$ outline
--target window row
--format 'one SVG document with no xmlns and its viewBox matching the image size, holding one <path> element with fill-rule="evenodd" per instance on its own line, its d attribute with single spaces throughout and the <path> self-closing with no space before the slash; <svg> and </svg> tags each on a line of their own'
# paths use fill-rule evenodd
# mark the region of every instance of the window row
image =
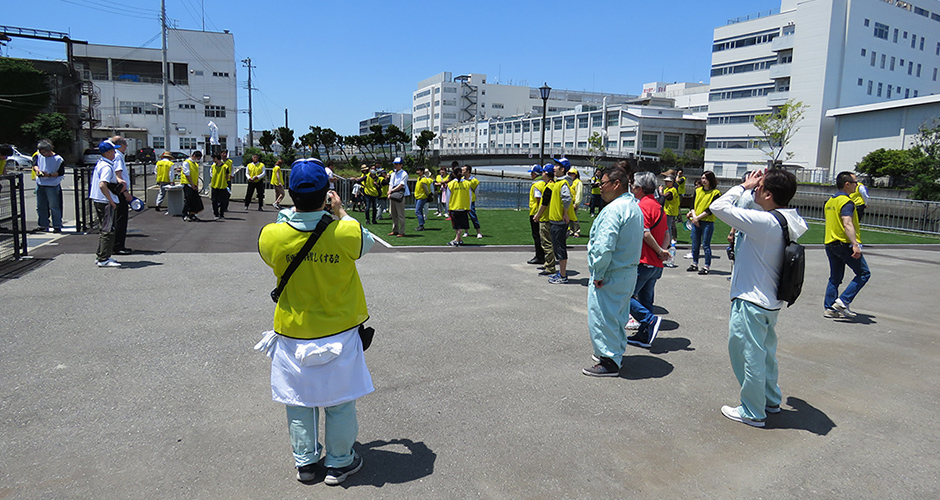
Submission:
<svg viewBox="0 0 940 500">
<path fill-rule="evenodd" d="M 915 49 L 924 50 L 925 40 L 925 36 L 920 36 L 918 44 L 918 35 L 905 31 L 901 31 L 897 28 L 893 28 L 893 35 L 889 26 L 875 21 L 873 31 L 873 37 L 887 41 L 890 36 L 893 43 L 899 43 L 899 35 L 902 40 L 908 40 L 910 37 L 910 48 Z M 870 27 L 870 19 L 864 19 L 864 27 Z M 940 21 L 940 15 L 938 15 L 937 20 Z"/>
<path fill-rule="evenodd" d="M 773 39 L 780 35 L 777 31 L 771 33 L 749 36 L 728 41 L 724 41 L 713 44 L 713 52 L 717 52 L 727 50 L 772 42 Z"/>
<path fill-rule="evenodd" d="M 709 94 L 709 101 L 713 101 L 748 98 L 764 96 L 774 91 L 774 87 L 767 87 L 763 88 L 749 89 L 743 90 L 729 91 L 713 92 Z"/>
<path fill-rule="evenodd" d="M 889 57 L 885 54 L 879 54 L 875 51 L 871 51 L 869 55 L 869 63 L 871 67 L 877 67 L 891 71 L 895 71 L 897 63 L 899 71 L 904 71 L 906 61 L 907 65 L 907 74 L 912 76 L 921 77 L 922 67 L 920 63 L 915 64 L 912 60 L 898 59 L 894 56 Z M 867 50 L 863 48 L 861 52 L 862 57 L 866 56 Z"/>
<path fill-rule="evenodd" d="M 902 87 L 889 84 L 885 84 L 881 82 L 874 82 L 868 79 L 866 93 L 868 95 L 874 95 L 879 98 L 883 96 L 889 99 L 893 97 L 898 98 L 902 98 Z M 903 88 L 903 98 L 918 97 L 919 91 L 915 89 Z M 857 86 L 864 86 L 865 84 L 863 79 L 859 78 L 857 82 Z"/>
<path fill-rule="evenodd" d="M 716 68 L 711 69 L 711 76 L 713 77 L 722 75 L 743 73 L 768 69 L 777 63 L 776 59 L 763 61 Z"/>
</svg>

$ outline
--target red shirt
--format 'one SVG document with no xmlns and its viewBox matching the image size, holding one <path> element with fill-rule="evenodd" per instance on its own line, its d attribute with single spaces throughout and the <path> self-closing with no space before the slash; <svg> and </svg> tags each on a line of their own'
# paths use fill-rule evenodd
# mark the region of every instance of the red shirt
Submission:
<svg viewBox="0 0 940 500">
<path fill-rule="evenodd" d="M 658 242 L 662 242 L 664 238 L 667 224 L 663 208 L 656 200 L 652 193 L 640 199 L 638 203 L 644 218 L 644 228 L 650 231 L 654 239 Z M 644 242 L 641 253 L 640 263 L 650 265 L 656 267 L 664 267 L 664 263 L 655 250 Z"/>
</svg>

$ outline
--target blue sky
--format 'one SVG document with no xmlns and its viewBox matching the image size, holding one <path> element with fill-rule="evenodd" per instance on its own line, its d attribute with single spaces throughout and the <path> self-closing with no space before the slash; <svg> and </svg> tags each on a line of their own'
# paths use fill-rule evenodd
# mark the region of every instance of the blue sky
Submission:
<svg viewBox="0 0 940 500">
<path fill-rule="evenodd" d="M 324 1 L 166 0 L 168 17 L 184 29 L 202 29 L 204 9 L 206 30 L 230 30 L 235 36 L 236 60 L 251 57 L 255 66 L 254 125 L 259 130 L 283 125 L 285 107 L 290 110 L 290 126 L 300 135 L 311 125 L 331 128 L 344 135 L 358 133 L 358 122 L 376 111 L 409 112 L 417 82 L 440 72 L 487 74 L 489 82 L 536 86 L 546 82 L 554 88 L 637 94 L 648 81 L 709 81 L 712 31 L 730 19 L 779 7 L 779 1 L 679 0 L 651 2 L 582 0 L 578 2 L 536 1 Z M 2 25 L 68 32 L 73 38 L 99 44 L 160 47 L 159 0 L 122 0 L 109 12 L 92 0 L 36 0 L 5 3 Z M 44 59 L 65 59 L 64 45 L 16 38 L 3 49 L 3 56 Z M 247 132 L 247 114 L 239 117 L 240 136 Z M 247 90 L 240 90 L 239 107 L 247 110 Z M 239 66 L 238 83 L 243 88 L 248 74 Z"/>
</svg>

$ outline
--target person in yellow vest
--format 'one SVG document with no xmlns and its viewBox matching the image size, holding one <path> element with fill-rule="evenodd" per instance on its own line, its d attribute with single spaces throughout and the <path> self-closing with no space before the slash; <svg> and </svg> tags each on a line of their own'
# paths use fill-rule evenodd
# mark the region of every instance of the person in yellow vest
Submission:
<svg viewBox="0 0 940 500">
<path fill-rule="evenodd" d="M 195 215 L 205 209 L 199 193 L 199 162 L 202 158 L 202 152 L 197 150 L 192 153 L 190 157 L 183 162 L 180 182 L 183 186 L 183 206 L 182 213 L 184 222 L 193 222 L 201 220 Z"/>
<path fill-rule="evenodd" d="M 532 219 L 538 221 L 539 227 L 539 236 L 544 256 L 544 266 L 540 266 L 539 276 L 552 276 L 556 274 L 556 261 L 552 244 L 551 225 L 548 218 L 550 205 L 552 197 L 554 180 L 554 164 L 546 164 L 542 166 L 542 184 L 539 184 L 539 193 L 535 196 L 539 197 L 538 208 Z"/>
<path fill-rule="evenodd" d="M 570 188 L 573 177 L 568 173 L 571 167 L 569 159 L 564 158 L 554 159 L 554 173 L 555 181 L 552 185 L 547 203 L 547 209 L 553 253 L 558 266 L 558 272 L 549 276 L 549 284 L 567 284 L 567 231 L 568 225 L 573 216 L 573 196 Z M 539 216 L 546 211 L 546 202 L 543 201 Z"/>
<path fill-rule="evenodd" d="M 376 163 L 377 171 L 379 178 L 379 190 L 380 194 L 378 200 L 378 219 L 381 220 L 384 214 L 388 212 L 388 201 L 389 179 L 389 174 L 381 165 L 381 163 Z"/>
<path fill-rule="evenodd" d="M 438 208 L 437 212 L 435 215 L 439 217 L 450 217 L 447 213 L 448 199 L 447 185 L 451 179 L 447 172 L 446 168 L 442 167 L 438 170 L 438 174 L 435 178 L 434 186 L 438 194 L 437 198 Z"/>
<path fill-rule="evenodd" d="M 529 264 L 541 265 L 545 263 L 545 254 L 541 244 L 540 235 L 539 224 L 538 220 L 533 217 L 538 211 L 542 193 L 545 188 L 545 182 L 539 179 L 542 172 L 542 166 L 537 164 L 532 166 L 529 170 L 532 182 L 529 192 L 529 208 L 528 217 L 535 250 L 535 256 L 526 262 Z"/>
<path fill-rule="evenodd" d="M 277 299 L 272 330 L 265 333 L 255 349 L 271 357 L 271 392 L 273 400 L 286 405 L 289 432 L 298 481 L 307 482 L 316 479 L 321 450 L 318 435 L 320 407 L 325 419 L 325 484 L 332 486 L 340 484 L 361 469 L 364 460 L 352 449 L 358 434 L 356 399 L 375 391 L 364 357 L 364 348 L 360 331 L 369 314 L 362 283 L 355 263 L 373 247 L 374 240 L 370 232 L 346 213 L 339 195 L 329 188 L 329 178 L 322 163 L 312 158 L 292 163 L 288 187 L 295 209 L 279 211 L 277 222 L 265 226 L 259 235 L 258 246 L 261 258 L 272 270 L 283 289 Z M 322 233 L 285 283 L 280 283 L 288 267 L 319 225 Z M 328 205 L 339 220 L 334 220 L 325 209 Z"/>
<path fill-rule="evenodd" d="M 247 184 L 247 189 L 244 202 L 245 210 L 248 210 L 253 194 L 257 192 L 258 206 L 258 211 L 263 211 L 265 184 L 266 172 L 264 163 L 260 161 L 260 156 L 253 153 L 251 162 L 246 166 Z"/>
<path fill-rule="evenodd" d="M 216 220 L 224 220 L 230 194 L 228 188 L 228 184 L 231 178 L 231 171 L 229 165 L 224 162 L 221 153 L 212 154 L 213 162 L 211 169 L 211 179 L 210 183 L 211 191 L 211 199 L 213 211 Z"/>
<path fill-rule="evenodd" d="M 415 212 L 419 224 L 415 231 L 423 231 L 427 215 L 427 204 L 431 201 L 433 181 L 423 167 L 417 167 L 416 172 L 417 178 L 415 186 Z"/>
<path fill-rule="evenodd" d="M 856 174 L 846 171 L 838 174 L 836 178 L 837 192 L 825 203 L 825 249 L 829 261 L 830 273 L 824 300 L 824 317 L 833 318 L 854 318 L 857 314 L 848 308 L 859 292 L 869 280 L 871 275 L 868 265 L 862 253 L 861 239 L 858 215 L 855 205 L 850 196 L 857 188 Z M 839 296 L 839 287 L 842 283 L 846 265 L 856 274 L 854 278 Z"/>
<path fill-rule="evenodd" d="M 866 186 L 862 183 L 858 181 L 855 191 L 854 191 L 848 195 L 854 204 L 859 223 L 863 217 L 867 207 L 867 203 L 870 198 Z"/>
<path fill-rule="evenodd" d="M 377 202 L 380 191 L 380 178 L 374 165 L 370 170 L 364 163 L 361 168 L 364 174 L 361 177 L 350 180 L 360 183 L 362 186 L 363 195 L 365 199 L 365 208 L 364 212 L 366 223 L 377 224 Z"/>
<path fill-rule="evenodd" d="M 155 202 L 155 211 L 161 211 L 161 205 L 166 195 L 166 187 L 173 184 L 172 178 L 173 162 L 173 155 L 168 151 L 164 151 L 161 155 L 154 168 L 154 173 L 156 182 L 159 188 L 159 192 Z"/>
<path fill-rule="evenodd" d="M 577 237 L 581 237 L 580 230 L 580 225 L 577 216 L 577 210 L 583 201 L 583 185 L 580 179 L 580 175 L 576 168 L 570 168 L 569 174 L 573 179 L 571 183 L 571 188 L 573 199 L 573 203 L 572 218 L 569 222 L 568 233 L 569 236 Z"/>
<path fill-rule="evenodd" d="M 602 168 L 596 168 L 593 176 L 591 179 L 591 190 L 590 213 L 591 217 L 596 217 L 595 210 L 599 213 L 606 203 L 603 200 L 600 188 Z"/>
<path fill-rule="evenodd" d="M 283 159 L 278 159 L 275 164 L 273 169 L 270 183 L 274 189 L 275 193 L 275 199 L 272 205 L 276 210 L 280 211 L 283 207 L 281 207 L 280 203 L 283 199 L 285 195 L 283 184 L 283 180 L 281 174 L 281 170 L 283 163 Z"/>
<path fill-rule="evenodd" d="M 677 267 L 674 261 L 675 245 L 677 241 L 677 226 L 676 221 L 680 215 L 680 204 L 681 198 L 673 176 L 664 176 L 664 185 L 659 187 L 660 191 L 664 200 L 663 206 L 667 218 L 666 223 L 666 228 L 667 232 L 662 245 L 671 251 L 670 259 L 663 266 L 673 268 Z"/>
<path fill-rule="evenodd" d="M 471 199 L 469 215 L 470 220 L 476 232 L 476 238 L 480 239 L 483 238 L 479 221 L 476 211 L 476 190 L 480 183 L 479 179 L 472 174 L 472 168 L 469 164 L 462 167 L 463 178 L 470 182 L 471 188 Z M 467 236 L 466 232 L 463 236 Z"/>
<path fill-rule="evenodd" d="M 697 272 L 701 275 L 706 275 L 710 273 L 710 265 L 712 260 L 711 241 L 714 230 L 715 216 L 711 212 L 709 208 L 712 202 L 722 195 L 717 188 L 717 179 L 713 171 L 705 171 L 701 178 L 702 185 L 696 189 L 693 210 L 688 211 L 687 217 L 693 223 L 691 231 L 693 262 L 687 269 L 688 272 Z M 704 249 L 705 262 L 703 267 L 699 270 L 700 249 Z"/>
<path fill-rule="evenodd" d="M 470 225 L 469 218 L 469 213 L 471 205 L 471 182 L 463 177 L 463 170 L 459 165 L 453 167 L 450 176 L 452 180 L 448 183 L 447 187 L 449 192 L 449 209 L 452 227 L 455 231 L 455 239 L 449 242 L 448 245 L 453 246 L 459 246 L 463 244 L 462 235 L 468 230 Z"/>
</svg>

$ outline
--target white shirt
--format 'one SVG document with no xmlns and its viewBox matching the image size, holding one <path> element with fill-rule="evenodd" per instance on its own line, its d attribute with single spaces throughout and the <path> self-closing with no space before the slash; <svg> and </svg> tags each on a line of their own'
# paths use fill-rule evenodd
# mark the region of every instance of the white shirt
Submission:
<svg viewBox="0 0 940 500">
<path fill-rule="evenodd" d="M 332 169 L 328 167 L 324 167 L 328 177 L 329 181 L 329 186 L 330 190 L 335 190 L 334 174 Z"/>
<path fill-rule="evenodd" d="M 100 189 L 100 182 L 116 183 L 117 179 L 113 169 L 113 161 L 105 158 L 101 157 L 97 163 L 94 170 L 89 188 L 89 198 L 96 202 L 104 203 L 108 203 L 108 195 L 114 203 L 119 203 L 118 197 L 108 190 L 106 191 L 107 195 Z"/>
<path fill-rule="evenodd" d="M 407 183 L 408 177 L 408 173 L 404 169 L 400 169 L 392 172 L 389 181 L 389 189 L 390 191 L 394 188 L 400 185 L 404 185 L 404 196 L 407 196 L 411 194 Z"/>
<path fill-rule="evenodd" d="M 125 160 L 125 155 L 119 150 L 115 148 L 115 157 L 113 161 L 113 169 L 116 175 L 120 176 L 125 182 L 128 181 L 126 174 L 124 173 L 126 165 Z"/>
<path fill-rule="evenodd" d="M 767 211 L 735 207 L 735 202 L 744 194 L 744 188 L 740 185 L 732 188 L 712 203 L 709 210 L 720 219 L 740 232 L 741 236 L 740 244 L 736 246 L 735 263 L 732 276 L 730 295 L 732 299 L 738 298 L 750 302 L 766 309 L 775 310 L 782 308 L 785 302 L 777 299 L 777 289 L 783 257 L 784 241 L 781 226 L 773 215 Z M 776 210 L 787 219 L 791 241 L 796 241 L 807 229 L 807 225 L 795 209 L 780 208 Z"/>
<path fill-rule="evenodd" d="M 36 163 L 39 170 L 45 174 L 56 174 L 64 161 L 62 157 L 58 155 L 47 157 L 41 154 L 36 157 Z M 57 175 L 54 177 L 36 177 L 36 183 L 41 186 L 59 186 L 63 178 Z"/>
</svg>

